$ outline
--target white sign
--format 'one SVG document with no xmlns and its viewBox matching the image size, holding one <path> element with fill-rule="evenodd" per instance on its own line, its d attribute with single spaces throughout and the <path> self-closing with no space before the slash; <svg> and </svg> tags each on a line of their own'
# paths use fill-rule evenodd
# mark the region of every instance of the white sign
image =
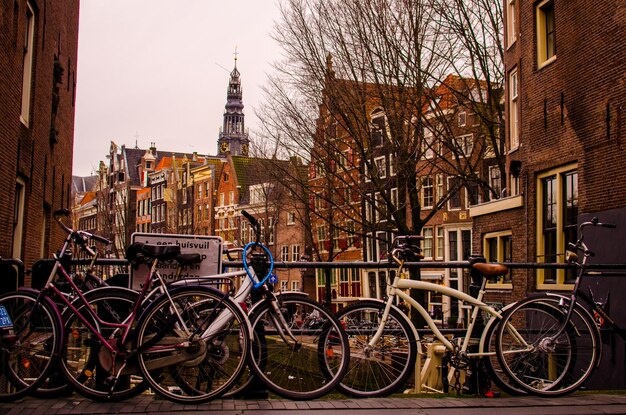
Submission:
<svg viewBox="0 0 626 415">
<path fill-rule="evenodd" d="M 178 279 L 193 278 L 201 276 L 215 275 L 222 272 L 221 262 L 222 256 L 222 237 L 213 236 L 182 235 L 172 234 L 133 233 L 131 241 L 157 245 L 178 245 L 181 249 L 181 253 L 187 254 L 194 253 L 199 253 L 202 259 L 200 263 L 182 267 L 180 274 L 177 277 L 178 264 L 175 260 L 169 261 L 160 261 L 158 267 L 158 271 L 161 276 L 167 283 Z M 136 268 L 131 266 L 130 276 L 132 289 L 139 290 L 143 287 L 150 270 L 148 264 L 141 264 Z"/>
</svg>

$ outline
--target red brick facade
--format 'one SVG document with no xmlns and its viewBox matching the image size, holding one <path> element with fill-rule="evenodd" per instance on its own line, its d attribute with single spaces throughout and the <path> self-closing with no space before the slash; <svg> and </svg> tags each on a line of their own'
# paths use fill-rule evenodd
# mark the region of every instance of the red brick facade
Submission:
<svg viewBox="0 0 626 415">
<path fill-rule="evenodd" d="M 474 249 L 481 253 L 485 234 L 496 231 L 511 230 L 513 243 L 512 258 L 514 262 L 541 262 L 555 260 L 562 263 L 567 237 L 562 225 L 567 223 L 565 208 L 556 201 L 557 237 L 556 255 L 551 258 L 546 253 L 546 203 L 547 181 L 553 180 L 558 187 L 554 192 L 560 199 L 569 178 L 577 179 L 571 200 L 576 199 L 571 211 L 574 215 L 599 214 L 608 210 L 623 210 L 626 206 L 626 174 L 624 109 L 626 102 L 626 68 L 624 58 L 626 54 L 626 12 L 617 0 L 604 1 L 601 7 L 589 7 L 589 3 L 581 0 L 551 0 L 537 2 L 505 1 L 505 25 L 515 24 L 514 30 L 507 30 L 505 61 L 507 78 L 506 91 L 508 170 L 521 166 L 518 192 L 513 191 L 509 181 L 508 195 L 519 194 L 522 201 L 512 208 L 474 217 Z M 558 282 L 542 284 L 544 280 L 534 272 L 514 272 L 513 291 L 505 291 L 504 299 L 517 298 L 537 289 L 568 288 Z M 511 138 L 514 122 L 511 94 L 515 89 L 514 77 L 517 81 L 517 93 L 519 147 Z M 546 33 L 545 18 L 550 18 L 555 16 Z M 556 36 L 550 31 L 555 28 Z"/>
<path fill-rule="evenodd" d="M 0 7 L 0 57 L 0 95 L 2 99 L 0 107 L 0 193 L 4 198 L 4 208 L 0 213 L 0 257 L 20 256 L 28 267 L 42 257 L 48 257 L 61 244 L 62 230 L 52 222 L 52 212 L 57 209 L 71 207 L 72 154 L 73 148 L 79 1 L 48 2 L 23 0 L 4 1 Z M 23 97 L 24 85 L 30 85 L 30 93 Z M 17 242 L 20 230 L 23 234 L 22 243 Z M 14 218 L 18 218 L 17 225 L 14 229 Z"/>
</svg>

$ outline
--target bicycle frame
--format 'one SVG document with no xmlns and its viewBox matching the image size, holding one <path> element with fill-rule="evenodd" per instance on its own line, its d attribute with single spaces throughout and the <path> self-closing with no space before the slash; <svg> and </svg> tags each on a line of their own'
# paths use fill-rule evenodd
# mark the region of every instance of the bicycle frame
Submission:
<svg viewBox="0 0 626 415">
<path fill-rule="evenodd" d="M 470 336 L 477 320 L 478 314 L 481 310 L 487 312 L 494 318 L 501 319 L 501 314 L 496 310 L 482 301 L 486 280 L 484 279 L 477 299 L 456 289 L 425 281 L 409 280 L 396 276 L 390 287 L 389 297 L 387 300 L 385 309 L 379 327 L 369 343 L 370 348 L 374 347 L 382 335 L 386 321 L 389 315 L 390 310 L 396 296 L 407 302 L 415 309 L 416 309 L 425 320 L 429 328 L 440 342 L 449 350 L 454 350 L 454 346 L 442 333 L 424 307 L 402 290 L 409 289 L 437 292 L 442 294 L 462 301 L 465 303 L 472 305 L 472 311 L 466 335 L 459 351 L 466 352 L 470 340 Z M 479 353 L 467 353 L 467 357 L 480 357 L 490 355 L 479 350 Z M 417 334 L 416 337 L 419 341 Z"/>
</svg>

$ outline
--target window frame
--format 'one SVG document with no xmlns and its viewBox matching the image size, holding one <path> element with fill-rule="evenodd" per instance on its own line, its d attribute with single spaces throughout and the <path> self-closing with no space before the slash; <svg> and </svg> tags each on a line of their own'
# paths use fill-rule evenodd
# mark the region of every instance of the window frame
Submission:
<svg viewBox="0 0 626 415">
<path fill-rule="evenodd" d="M 421 233 L 423 240 L 421 241 L 422 251 L 425 260 L 433 260 L 435 254 L 434 252 L 435 248 L 434 241 L 434 227 L 423 227 Z M 427 254 L 430 250 L 430 255 Z"/>
<path fill-rule="evenodd" d="M 431 175 L 427 175 L 420 178 L 421 189 L 420 189 L 422 209 L 433 209 L 435 200 L 435 184 L 433 179 Z M 429 193 L 430 204 L 427 204 L 427 194 L 426 196 L 427 188 Z"/>
<path fill-rule="evenodd" d="M 510 71 L 508 80 L 509 90 L 508 99 L 509 97 L 509 110 L 508 114 L 509 122 L 509 151 L 513 151 L 519 148 L 519 114 L 519 72 L 517 66 Z"/>
<path fill-rule="evenodd" d="M 565 257 L 566 246 L 565 235 L 565 216 L 564 179 L 568 174 L 573 173 L 579 174 L 577 162 L 549 170 L 537 175 L 536 182 L 536 218 L 537 222 L 536 231 L 536 262 L 541 263 L 545 262 L 545 252 L 546 246 L 544 216 L 544 186 L 545 180 L 553 177 L 555 181 L 554 184 L 555 198 L 554 209 L 556 213 L 555 240 L 556 238 L 555 263 L 565 263 Z M 554 282 L 546 282 L 546 269 L 538 269 L 536 275 L 536 287 L 540 290 L 571 290 L 574 284 L 566 282 L 566 270 L 562 269 L 555 270 Z"/>
<path fill-rule="evenodd" d="M 507 13 L 506 17 L 507 25 L 507 48 L 509 48 L 516 42 L 517 38 L 517 31 L 516 24 L 517 26 L 516 5 L 516 0 L 507 0 Z"/>
<path fill-rule="evenodd" d="M 20 119 L 21 123 L 26 127 L 30 127 L 30 116 L 32 104 L 33 88 L 33 69 L 35 65 L 35 33 L 37 26 L 35 9 L 31 1 L 26 1 L 26 31 L 24 35 L 24 39 L 25 43 L 23 48 L 22 71 L 22 87 L 21 96 Z"/>
<path fill-rule="evenodd" d="M 482 240 L 483 252 L 487 262 L 512 262 L 512 258 L 505 258 L 505 248 L 506 238 L 512 239 L 512 231 L 509 229 L 501 231 L 485 233 Z M 487 282 L 487 288 L 498 289 L 512 289 L 513 287 L 511 276 L 511 271 L 509 270 L 508 274 L 502 278 L 500 278 L 495 282 Z M 496 258 L 494 259 L 490 257 L 489 241 L 494 239 L 496 240 Z"/>
<path fill-rule="evenodd" d="M 556 60 L 557 54 L 556 27 L 556 21 L 555 0 L 543 0 L 535 5 L 536 31 L 536 36 L 537 42 L 536 46 L 537 54 L 537 69 L 540 69 L 548 65 Z M 549 38 L 552 33 L 553 36 L 552 45 L 553 54 L 549 56 Z M 548 20 L 551 15 L 553 28 L 552 32 L 548 32 Z"/>
</svg>

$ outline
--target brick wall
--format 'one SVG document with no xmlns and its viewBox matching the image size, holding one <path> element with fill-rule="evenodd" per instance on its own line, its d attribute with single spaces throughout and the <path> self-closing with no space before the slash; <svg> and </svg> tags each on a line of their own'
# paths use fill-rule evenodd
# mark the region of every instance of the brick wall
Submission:
<svg viewBox="0 0 626 415">
<path fill-rule="evenodd" d="M 62 207 L 70 207 L 70 199 L 74 120 L 74 104 L 76 77 L 79 1 L 73 0 L 58 2 L 32 2 L 35 14 L 35 20 L 30 121 L 28 127 L 20 121 L 22 84 L 23 52 L 25 43 L 27 0 L 12 1 L 4 0 L 0 8 L 0 47 L 2 51 L 0 62 L 0 71 L 3 75 L 0 80 L 0 143 L 0 192 L 3 196 L 4 208 L 0 212 L 0 257 L 12 257 L 13 225 L 16 177 L 21 177 L 26 184 L 25 199 L 25 234 L 22 252 L 27 268 L 41 256 L 44 211 L 44 205 L 48 206 L 48 213 Z M 62 234 L 60 228 L 52 224 L 47 227 L 52 235 L 44 247 L 44 256 L 48 256 L 60 245 Z M 63 74 L 57 78 L 58 100 L 56 115 L 53 118 L 53 90 L 55 86 L 53 74 L 55 58 L 63 69 Z M 58 131 L 57 142 L 52 144 L 50 138 L 51 125 Z"/>
</svg>

